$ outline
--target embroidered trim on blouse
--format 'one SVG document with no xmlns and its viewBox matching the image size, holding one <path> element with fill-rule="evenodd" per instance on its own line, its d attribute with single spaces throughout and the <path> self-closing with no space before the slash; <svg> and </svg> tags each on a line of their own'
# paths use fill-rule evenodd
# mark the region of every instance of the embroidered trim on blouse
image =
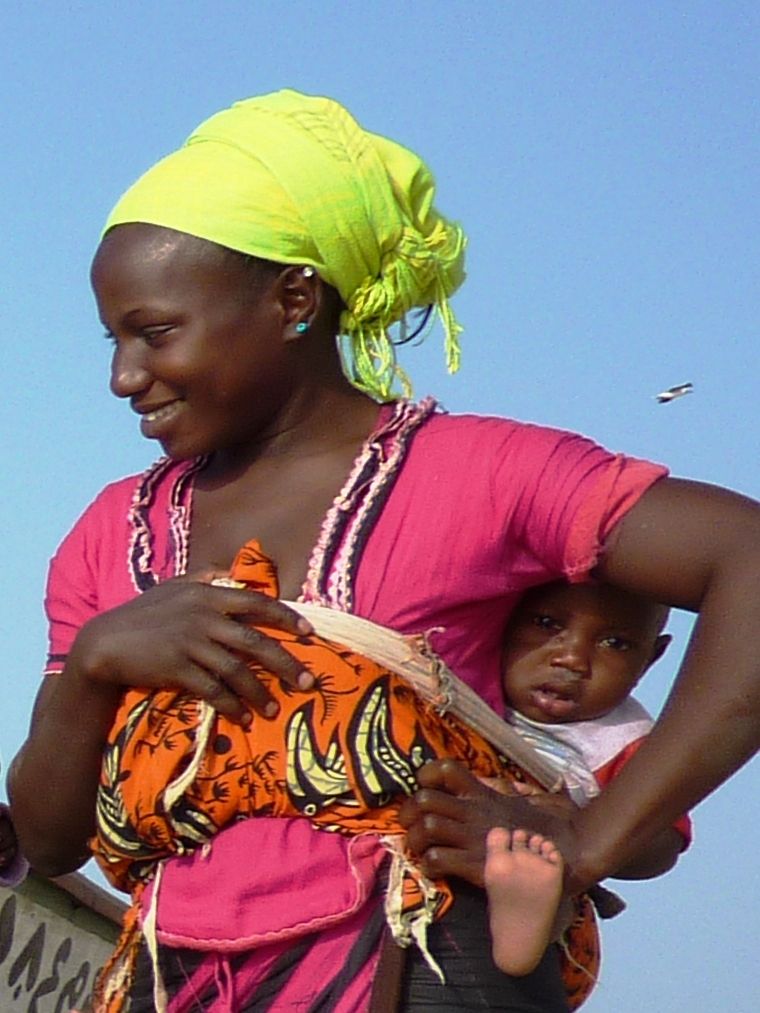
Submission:
<svg viewBox="0 0 760 1013">
<path fill-rule="evenodd" d="M 345 484 L 327 514 L 310 560 L 300 599 L 347 612 L 353 609 L 355 576 L 362 553 L 376 520 L 389 496 L 413 437 L 421 425 L 438 408 L 435 399 L 430 396 L 418 404 L 405 400 L 396 401 L 391 417 L 374 432 L 365 443 Z"/>
<path fill-rule="evenodd" d="M 391 416 L 373 432 L 364 444 L 344 485 L 324 519 L 318 540 L 310 558 L 300 600 L 315 602 L 347 613 L 353 610 L 355 576 L 362 553 L 374 525 L 391 491 L 414 435 L 422 424 L 437 408 L 436 399 L 429 397 L 418 404 L 403 399 L 393 404 Z M 133 586 L 141 593 L 158 584 L 161 578 L 156 569 L 150 515 L 159 485 L 175 462 L 164 456 L 139 478 L 128 514 L 128 522 L 132 528 L 127 563 Z M 169 527 L 174 549 L 174 576 L 183 575 L 187 569 L 194 483 L 195 476 L 208 459 L 203 457 L 193 462 L 176 477 L 169 494 Z"/>
<path fill-rule="evenodd" d="M 138 592 L 142 593 L 159 583 L 160 577 L 154 567 L 154 554 L 153 533 L 150 525 L 149 512 L 155 501 L 156 490 L 167 472 L 176 463 L 167 457 L 163 457 L 143 473 L 135 489 L 127 519 L 132 528 L 127 561 L 128 569 L 133 585 Z M 174 575 L 179 576 L 186 572 L 188 556 L 193 484 L 192 479 L 205 462 L 206 458 L 202 457 L 193 462 L 175 480 L 170 491 L 169 506 L 169 527 L 174 546 Z"/>
</svg>

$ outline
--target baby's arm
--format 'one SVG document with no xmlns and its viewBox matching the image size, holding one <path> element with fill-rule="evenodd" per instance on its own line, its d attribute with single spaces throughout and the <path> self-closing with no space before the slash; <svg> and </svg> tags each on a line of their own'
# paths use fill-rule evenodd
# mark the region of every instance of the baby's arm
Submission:
<svg viewBox="0 0 760 1013">
<path fill-rule="evenodd" d="M 663 875 L 674 867 L 685 846 L 685 841 L 682 833 L 674 827 L 669 827 L 656 834 L 638 853 L 634 858 L 612 874 L 613 878 L 627 880 L 640 880 L 653 878 Z"/>
</svg>

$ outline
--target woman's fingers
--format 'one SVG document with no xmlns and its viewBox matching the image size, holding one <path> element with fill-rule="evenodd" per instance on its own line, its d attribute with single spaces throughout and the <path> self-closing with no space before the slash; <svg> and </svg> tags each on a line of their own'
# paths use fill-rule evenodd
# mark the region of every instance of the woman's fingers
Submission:
<svg viewBox="0 0 760 1013">
<path fill-rule="evenodd" d="M 434 817 L 461 822 L 466 822 L 470 810 L 470 806 L 467 800 L 460 799 L 441 791 L 426 788 L 419 790 L 410 798 L 404 800 L 399 811 L 399 818 L 402 825 L 408 828 L 426 817 Z"/>
<path fill-rule="evenodd" d="M 469 820 L 452 819 L 439 813 L 422 813 L 419 819 L 407 829 L 407 837 L 410 849 L 416 854 L 422 855 L 432 847 L 441 846 L 465 849 L 474 846 L 480 849 L 479 834 L 473 832 L 474 828 Z"/>
<path fill-rule="evenodd" d="M 453 796 L 477 797 L 488 791 L 475 776 L 468 771 L 460 762 L 449 759 L 431 761 L 418 770 L 418 782 L 421 789 L 437 789 Z"/>
<path fill-rule="evenodd" d="M 484 887 L 484 863 L 485 851 L 476 854 L 471 850 L 440 846 L 435 846 L 428 849 L 420 860 L 420 864 L 423 871 L 428 877 L 434 879 L 455 876 L 465 880 L 479 887 Z"/>
<path fill-rule="evenodd" d="M 216 712 L 228 718 L 237 724 L 248 726 L 251 721 L 250 711 L 226 683 L 198 664 L 188 663 L 182 673 L 181 681 L 183 689 L 187 690 L 190 694 L 203 700 L 210 704 Z"/>
<path fill-rule="evenodd" d="M 245 663 L 218 644 L 206 640 L 199 642 L 193 652 L 193 660 L 186 672 L 192 674 L 193 684 L 184 677 L 182 686 L 209 702 L 220 713 L 243 725 L 251 724 L 250 707 L 264 717 L 275 717 L 279 707 L 264 683 L 253 674 Z M 199 671 L 204 678 L 198 676 Z"/>
<path fill-rule="evenodd" d="M 310 689 L 314 679 L 282 644 L 251 624 L 296 637 L 306 635 L 312 626 L 290 608 L 265 595 L 235 587 L 212 586 L 197 576 L 195 580 L 179 578 L 162 583 L 130 602 L 94 618 L 81 630 L 76 643 L 76 669 L 86 678 L 102 685 L 184 689 L 212 703 L 219 712 L 245 724 L 252 708 L 264 716 L 274 716 L 278 706 L 258 673 L 266 673 L 296 688 Z"/>
<path fill-rule="evenodd" d="M 417 772 L 420 789 L 413 798 L 419 810 L 431 814 L 436 814 L 483 827 L 502 826 L 513 829 L 524 828 L 545 832 L 537 824 L 542 821 L 542 815 L 537 807 L 531 804 L 535 799 L 495 791 L 484 784 L 456 760 L 447 759 L 429 762 Z"/>
<path fill-rule="evenodd" d="M 203 588 L 202 594 L 207 589 L 214 597 L 215 608 L 224 614 L 262 626 L 268 627 L 295 635 L 307 635 L 313 632 L 313 627 L 307 620 L 290 607 L 285 605 L 278 599 L 253 591 L 237 588 L 215 586 L 211 587 L 201 584 L 198 589 Z"/>
<path fill-rule="evenodd" d="M 256 626 L 279 630 L 295 636 L 307 635 L 313 631 L 310 623 L 278 600 L 256 592 L 241 589 L 197 584 L 197 610 L 200 614 L 212 603 L 216 618 L 202 630 L 208 638 L 241 655 L 254 666 L 247 667 L 236 663 L 237 659 L 230 655 L 231 660 L 221 665 L 220 676 L 259 712 L 273 716 L 265 708 L 274 704 L 273 698 L 261 685 L 255 674 L 256 667 L 279 678 L 296 688 L 307 690 L 313 686 L 313 677 L 284 646 Z"/>
<path fill-rule="evenodd" d="M 209 636 L 215 641 L 236 652 L 253 664 L 253 672 L 245 666 L 231 665 L 229 670 L 222 674 L 224 678 L 230 678 L 233 685 L 243 673 L 255 677 L 256 669 L 271 673 L 287 682 L 295 688 L 308 689 L 313 685 L 313 678 L 310 673 L 306 672 L 303 665 L 282 645 L 260 630 L 229 619 L 221 618 L 209 628 Z"/>
<path fill-rule="evenodd" d="M 561 843 L 563 854 L 574 855 L 571 821 L 572 813 L 544 811 L 531 803 L 534 799 L 503 795 L 486 787 L 455 760 L 434 761 L 419 770 L 418 779 L 422 787 L 410 798 L 404 801 L 399 814 L 401 823 L 406 829 L 409 846 L 413 853 L 419 856 L 427 873 L 431 875 L 459 875 L 478 885 L 482 885 L 486 835 L 491 828 L 499 826 L 511 829 L 528 829 L 544 834 Z"/>
</svg>

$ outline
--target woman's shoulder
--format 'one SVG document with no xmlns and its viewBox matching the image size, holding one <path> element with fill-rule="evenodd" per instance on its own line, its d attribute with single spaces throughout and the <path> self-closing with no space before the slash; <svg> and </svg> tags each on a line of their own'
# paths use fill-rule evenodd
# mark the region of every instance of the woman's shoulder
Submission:
<svg viewBox="0 0 760 1013">
<path fill-rule="evenodd" d="M 532 496 L 535 491 L 546 497 L 547 504 L 551 509 L 559 496 L 568 496 L 572 489 L 587 490 L 595 486 L 604 493 L 623 476 L 623 486 L 632 483 L 637 488 L 647 486 L 667 472 L 662 466 L 611 451 L 584 435 L 548 426 L 495 416 L 468 414 L 457 415 L 440 412 L 431 415 L 419 431 L 411 448 L 408 478 L 442 480 L 447 477 L 460 487 L 464 481 L 472 492 L 479 488 L 491 495 L 503 496 L 506 489 L 515 494 Z"/>
<path fill-rule="evenodd" d="M 125 524 L 132 509 L 142 501 L 151 505 L 167 500 L 178 479 L 193 465 L 191 461 L 172 461 L 163 457 L 144 471 L 129 475 L 109 483 L 103 487 L 81 514 L 73 529 L 82 532 L 105 528 L 112 530 Z"/>
<path fill-rule="evenodd" d="M 417 439 L 423 443 L 445 442 L 451 452 L 461 451 L 469 452 L 473 446 L 478 447 L 481 454 L 488 451 L 518 453 L 532 453 L 542 448 L 547 451 L 565 444 L 581 444 L 589 446 L 597 446 L 596 442 L 585 436 L 566 430 L 531 422 L 520 421 L 507 417 L 469 413 L 460 414 L 437 411 L 431 415 L 420 429 Z"/>
</svg>

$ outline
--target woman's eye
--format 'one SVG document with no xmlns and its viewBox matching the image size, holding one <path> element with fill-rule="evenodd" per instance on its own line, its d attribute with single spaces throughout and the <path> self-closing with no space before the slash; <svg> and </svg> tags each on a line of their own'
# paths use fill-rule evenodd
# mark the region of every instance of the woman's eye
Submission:
<svg viewBox="0 0 760 1013">
<path fill-rule="evenodd" d="M 142 335 L 145 341 L 150 344 L 155 344 L 165 337 L 172 329 L 172 325 L 161 325 L 153 327 L 143 328 Z"/>
<path fill-rule="evenodd" d="M 111 330 L 106 328 L 103 333 L 103 338 L 110 343 L 115 345 L 117 343 L 117 339 L 115 335 Z"/>
</svg>

